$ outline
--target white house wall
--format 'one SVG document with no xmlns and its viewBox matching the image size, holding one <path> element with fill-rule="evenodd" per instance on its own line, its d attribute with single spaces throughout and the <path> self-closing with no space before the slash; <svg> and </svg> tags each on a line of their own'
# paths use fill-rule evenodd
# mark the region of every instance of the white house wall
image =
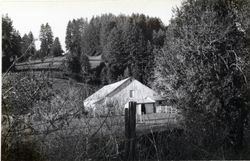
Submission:
<svg viewBox="0 0 250 161">
<path fill-rule="evenodd" d="M 123 88 L 117 92 L 112 95 L 111 98 L 117 100 L 122 109 L 123 109 L 125 104 L 130 101 L 137 101 L 145 99 L 147 97 L 152 97 L 156 95 L 157 95 L 157 93 L 153 91 L 153 90 L 136 80 L 131 80 L 133 81 L 129 84 L 124 88 Z M 134 90 L 134 97 L 132 98 L 130 98 L 130 90 Z"/>
<path fill-rule="evenodd" d="M 141 104 L 138 104 L 136 107 L 136 113 L 137 115 L 141 115 Z"/>
</svg>

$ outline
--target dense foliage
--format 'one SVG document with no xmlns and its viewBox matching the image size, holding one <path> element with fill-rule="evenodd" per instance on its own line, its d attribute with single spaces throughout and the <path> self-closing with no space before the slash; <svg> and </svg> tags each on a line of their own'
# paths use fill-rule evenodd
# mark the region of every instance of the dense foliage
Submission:
<svg viewBox="0 0 250 161">
<path fill-rule="evenodd" d="M 41 43 L 40 50 L 37 51 L 35 45 L 35 41 L 38 39 L 35 39 L 32 32 L 31 31 L 27 34 L 25 33 L 22 38 L 18 31 L 14 28 L 12 24 L 12 20 L 7 15 L 3 16 L 2 17 L 2 41 L 3 41 L 2 45 L 2 49 L 3 55 L 2 54 L 3 66 L 2 71 L 4 72 L 8 70 L 12 70 L 16 68 L 14 68 L 15 63 L 28 61 L 31 59 L 43 59 L 47 57 L 51 57 L 62 56 L 63 51 L 58 37 L 57 36 L 54 41 L 53 37 L 53 33 L 49 24 L 47 22 L 44 26 L 44 24 L 41 25 L 40 35 L 39 36 Z"/>
<path fill-rule="evenodd" d="M 14 65 L 16 62 L 27 61 L 30 57 L 35 58 L 36 56 L 36 52 L 33 34 L 34 33 L 30 32 L 22 37 L 20 35 L 18 31 L 14 28 L 12 24 L 12 20 L 7 15 L 3 16 L 2 17 L 2 67 L 2 72 L 10 71 L 14 69 Z"/>
<path fill-rule="evenodd" d="M 246 142 L 245 137 L 249 114 L 249 76 L 249 51 L 247 48 L 249 37 L 249 4 L 245 1 L 238 1 L 216 0 L 212 1 L 206 0 L 189 0 L 184 2 L 181 8 L 176 10 L 175 15 L 167 29 L 166 34 L 167 38 L 163 48 L 154 52 L 157 54 L 157 65 L 155 69 L 155 87 L 167 95 L 175 98 L 178 102 L 178 107 L 182 109 L 185 119 L 186 132 L 193 146 L 202 149 L 198 154 L 195 149 L 189 151 L 193 159 L 200 159 L 211 158 L 215 159 L 226 158 L 240 158 L 246 147 Z"/>
<path fill-rule="evenodd" d="M 28 36 L 27 34 L 24 34 L 23 38 L 22 36 L 22 52 L 23 56 L 22 61 L 26 61 L 30 58 L 34 59 L 36 57 L 35 53 L 36 55 L 36 50 L 34 40 L 35 42 L 34 37 L 32 32 L 29 32 Z"/>
<path fill-rule="evenodd" d="M 10 161 L 11 160 L 53 160 L 54 156 L 60 158 L 57 160 L 62 160 L 61 155 L 64 153 L 56 152 L 56 149 L 66 148 L 69 144 L 68 140 L 61 139 L 64 137 L 69 137 L 70 133 L 74 131 L 74 135 L 79 134 L 79 140 L 82 133 L 78 134 L 80 128 L 76 128 L 73 120 L 77 120 L 80 118 L 85 117 L 86 112 L 82 103 L 86 96 L 92 91 L 91 86 L 79 85 L 75 82 L 71 82 L 64 80 L 51 79 L 47 76 L 51 73 L 43 72 L 28 72 L 24 73 L 9 73 L 3 78 L 2 97 L 2 125 L 1 146 L 2 152 L 1 156 L 2 160 Z M 72 122 L 73 124 L 67 134 L 63 129 L 67 128 Z M 70 154 L 66 157 L 76 157 Z M 77 143 L 73 142 L 71 148 Z M 58 153 L 59 155 L 52 154 L 54 153 Z M 53 145 L 50 143 L 54 141 Z M 82 126 L 84 124 L 78 124 Z"/>
<path fill-rule="evenodd" d="M 150 83 L 154 61 L 153 46 L 162 46 L 164 39 L 164 32 L 165 28 L 159 19 L 147 17 L 144 15 L 134 14 L 130 16 L 123 16 L 125 15 L 116 16 L 109 14 L 105 14 L 105 15 L 94 17 L 88 22 L 82 18 L 80 19 L 69 21 L 66 34 L 66 47 L 71 53 L 75 53 L 78 58 L 82 55 L 90 56 L 101 55 L 106 66 L 102 66 L 101 72 L 94 74 L 94 80 L 99 80 L 102 84 L 111 83 L 128 76 L 132 76 L 146 84 Z M 80 61 L 82 65 L 86 64 L 87 67 L 89 65 Z"/>
<path fill-rule="evenodd" d="M 49 56 L 50 56 L 51 52 L 51 50 L 53 43 L 53 33 L 51 28 L 49 24 L 47 23 L 44 25 L 43 23 L 41 26 L 39 38 L 41 42 L 40 49 L 40 53 L 39 57 L 42 58 Z"/>
<path fill-rule="evenodd" d="M 11 64 L 12 65 L 16 58 L 21 56 L 21 42 L 22 40 L 20 35 L 18 31 L 16 31 L 12 24 L 12 20 L 7 16 L 9 15 L 6 15 L 2 17 L 2 64 L 2 72 L 4 72 L 10 69 Z"/>
<path fill-rule="evenodd" d="M 56 37 L 52 45 L 51 50 L 51 54 L 53 57 L 62 56 L 63 51 L 58 37 Z"/>
</svg>

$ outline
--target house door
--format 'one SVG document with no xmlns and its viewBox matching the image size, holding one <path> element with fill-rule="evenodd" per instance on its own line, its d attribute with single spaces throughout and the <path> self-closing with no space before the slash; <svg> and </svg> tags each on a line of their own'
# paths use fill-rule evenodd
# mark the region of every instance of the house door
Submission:
<svg viewBox="0 0 250 161">
<path fill-rule="evenodd" d="M 141 111 L 142 115 L 147 113 L 146 112 L 145 104 L 141 104 Z"/>
</svg>

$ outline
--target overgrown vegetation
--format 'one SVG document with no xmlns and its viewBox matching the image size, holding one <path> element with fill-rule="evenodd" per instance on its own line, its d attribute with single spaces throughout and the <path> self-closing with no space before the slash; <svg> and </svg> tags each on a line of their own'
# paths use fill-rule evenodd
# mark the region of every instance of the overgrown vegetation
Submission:
<svg viewBox="0 0 250 161">
<path fill-rule="evenodd" d="M 155 70 L 155 86 L 160 90 L 167 94 L 175 97 L 178 101 L 178 107 L 183 109 L 188 140 L 195 146 L 202 151 L 206 151 L 207 155 L 197 155 L 191 159 L 204 159 L 208 158 L 217 159 L 234 159 L 243 157 L 246 149 L 246 139 L 245 135 L 249 135 L 249 127 L 248 123 L 249 115 L 249 34 L 249 3 L 246 1 L 238 1 L 216 0 L 212 1 L 202 0 L 190 0 L 183 3 L 182 7 L 176 10 L 175 16 L 171 21 L 166 34 L 167 38 L 163 48 L 158 51 L 157 56 L 158 65 Z"/>
<path fill-rule="evenodd" d="M 82 102 L 91 91 L 90 87 L 72 82 L 61 80 L 52 79 L 48 77 L 47 73 L 43 72 L 39 73 L 35 72 L 26 72 L 28 73 L 14 74 L 8 74 L 3 78 L 2 113 L 2 160 L 51 160 L 50 152 L 56 150 L 54 146 L 51 143 L 53 139 L 59 139 L 62 137 L 73 137 L 85 133 L 77 133 L 83 124 L 86 118 L 87 112 L 84 108 Z M 63 143 L 57 146 L 68 146 L 68 143 L 62 141 L 64 140 L 59 140 L 58 144 Z M 86 131 L 83 127 L 82 132 Z M 77 124 L 73 124 L 79 120 Z M 56 145 L 57 140 L 54 140 Z M 61 156 L 64 153 L 60 153 Z"/>
<path fill-rule="evenodd" d="M 73 80 L 62 80 L 49 77 L 49 72 L 36 72 L 14 73 L 9 72 L 12 66 L 17 60 L 22 61 L 32 58 L 43 58 L 49 56 L 59 56 L 62 52 L 59 40 L 53 41 L 53 34 L 49 25 L 42 25 L 40 38 L 42 42 L 41 49 L 37 52 L 34 46 L 34 39 L 31 32 L 22 38 L 12 25 L 12 20 L 7 16 L 2 17 L 3 27 L 2 37 L 3 43 L 3 61 L 2 112 L 2 160 L 84 160 L 88 159 L 101 160 L 122 160 L 124 156 L 124 142 L 123 133 L 124 123 L 123 116 L 111 116 L 113 111 L 108 111 L 108 115 L 99 115 L 95 116 L 84 108 L 83 100 L 99 88 L 88 83 L 95 81 L 95 85 L 101 86 L 129 76 L 133 76 L 143 83 L 154 88 L 166 96 L 173 99 L 183 116 L 183 129 L 174 129 L 137 136 L 137 160 L 144 160 L 150 159 L 157 160 L 210 159 L 250 159 L 249 96 L 250 63 L 249 54 L 250 29 L 249 24 L 249 1 L 239 0 L 186 0 L 180 8 L 175 9 L 174 15 L 167 27 L 163 25 L 159 19 L 148 17 L 142 14 L 134 14 L 130 16 L 115 16 L 111 14 L 93 17 L 89 22 L 83 18 L 70 20 L 67 27 L 66 44 L 68 61 L 67 66 L 68 72 L 75 76 Z M 104 63 L 95 70 L 91 69 L 87 56 L 102 55 Z M 49 39 L 45 36 L 49 31 Z M 21 41 L 25 42 L 21 47 Z"/>
</svg>

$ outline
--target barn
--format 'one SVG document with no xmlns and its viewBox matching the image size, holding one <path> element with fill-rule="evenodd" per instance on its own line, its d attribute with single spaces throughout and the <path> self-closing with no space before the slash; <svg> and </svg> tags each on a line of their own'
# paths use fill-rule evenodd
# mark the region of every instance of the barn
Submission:
<svg viewBox="0 0 250 161">
<path fill-rule="evenodd" d="M 50 57 L 44 58 L 44 60 L 39 59 L 37 60 L 30 60 L 25 62 L 17 63 L 16 63 L 15 67 L 17 71 L 23 71 L 36 70 L 40 71 L 49 70 L 60 71 L 64 69 L 65 68 L 64 64 L 67 60 L 67 56 L 65 54 L 64 56 L 54 57 Z M 96 68 L 101 64 L 102 60 L 102 55 L 96 56 L 88 56 L 87 54 L 88 57 L 91 68 L 91 69 L 95 69 Z"/>
<path fill-rule="evenodd" d="M 105 113 L 109 111 L 116 113 L 124 113 L 124 109 L 128 104 L 129 101 L 133 101 L 137 102 L 137 108 L 136 110 L 138 115 L 148 114 L 155 113 L 167 112 L 167 106 L 164 106 L 165 98 L 161 97 L 158 93 L 153 90 L 132 77 L 127 78 L 115 83 L 107 85 L 103 87 L 93 94 L 84 100 L 84 105 L 87 110 L 95 113 L 98 112 Z"/>
</svg>

